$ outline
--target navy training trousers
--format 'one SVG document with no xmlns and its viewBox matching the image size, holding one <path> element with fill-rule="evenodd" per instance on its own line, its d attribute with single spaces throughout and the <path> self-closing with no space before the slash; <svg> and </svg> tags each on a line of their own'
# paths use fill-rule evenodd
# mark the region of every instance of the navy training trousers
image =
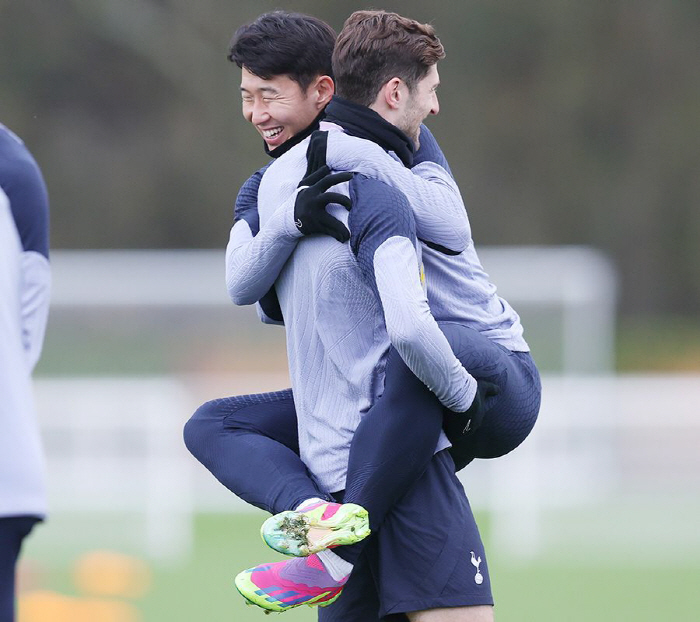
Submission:
<svg viewBox="0 0 700 622">
<path fill-rule="evenodd" d="M 269 393 L 221 398 L 203 404 L 185 425 L 184 438 L 188 449 L 223 485 L 250 504 L 274 514 L 297 507 L 305 499 L 316 497 L 332 500 L 331 491 L 322 490 L 299 457 L 297 426 L 292 389 Z M 438 400 L 404 363 L 396 351 L 391 349 L 387 361 L 384 392 L 363 418 L 355 433 L 350 450 L 345 501 L 357 503 L 368 509 L 372 531 L 377 529 L 393 505 L 422 474 L 433 456 L 445 412 Z M 450 451 L 458 471 L 475 458 L 495 458 L 513 450 L 526 438 L 534 425 L 539 411 L 541 388 L 538 371 L 529 353 L 512 352 L 485 337 L 473 329 L 454 322 L 441 322 L 440 326 L 462 364 L 477 380 L 484 379 L 499 385 L 501 392 L 487 401 L 481 426 L 454 442 Z M 352 552 L 353 546 L 337 550 L 344 557 Z"/>
</svg>

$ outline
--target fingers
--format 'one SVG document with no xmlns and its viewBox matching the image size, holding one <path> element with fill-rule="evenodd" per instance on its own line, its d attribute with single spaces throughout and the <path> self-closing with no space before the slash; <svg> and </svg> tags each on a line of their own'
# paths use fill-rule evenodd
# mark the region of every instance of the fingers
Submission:
<svg viewBox="0 0 700 622">
<path fill-rule="evenodd" d="M 337 184 L 349 181 L 353 178 L 353 172 L 341 172 L 328 175 L 318 181 L 314 185 L 314 189 L 325 191 L 329 188 Z"/>
<path fill-rule="evenodd" d="M 329 224 L 328 228 L 325 233 L 330 236 L 334 238 L 339 242 L 343 243 L 347 242 L 350 238 L 350 233 L 348 229 L 338 221 L 334 224 Z"/>
<path fill-rule="evenodd" d="M 319 215 L 318 222 L 318 228 L 321 233 L 333 237 L 340 242 L 347 242 L 350 238 L 350 233 L 346 226 L 341 221 L 326 213 Z"/>
<path fill-rule="evenodd" d="M 319 195 L 319 199 L 322 199 L 324 204 L 327 205 L 333 203 L 341 205 L 346 208 L 346 210 L 350 211 L 352 207 L 352 202 L 350 198 L 346 195 L 340 193 L 330 192 L 324 192 L 323 194 Z"/>
<path fill-rule="evenodd" d="M 325 165 L 327 148 L 328 132 L 316 131 L 312 133 L 307 150 L 307 174 Z"/>
<path fill-rule="evenodd" d="M 320 168 L 312 173 L 306 175 L 299 183 L 298 187 L 305 186 L 312 186 L 319 182 L 323 178 L 330 174 L 330 169 L 326 164 Z"/>
</svg>

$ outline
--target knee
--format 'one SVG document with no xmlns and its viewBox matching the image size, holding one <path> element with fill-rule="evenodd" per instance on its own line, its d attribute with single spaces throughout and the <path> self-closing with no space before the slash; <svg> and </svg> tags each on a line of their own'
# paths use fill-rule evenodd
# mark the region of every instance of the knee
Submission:
<svg viewBox="0 0 700 622">
<path fill-rule="evenodd" d="M 216 400 L 207 402 L 199 407 L 185 424 L 183 430 L 183 437 L 185 445 L 190 452 L 196 457 L 201 453 L 201 449 L 204 444 L 204 439 L 213 432 L 216 419 L 215 415 L 216 409 Z"/>
<path fill-rule="evenodd" d="M 477 445 L 476 457 L 489 459 L 503 456 L 514 450 L 524 442 L 534 427 L 537 417 L 537 411 L 525 413 L 510 413 L 499 418 L 495 413 L 491 422 L 476 431 L 475 435 L 483 434 L 477 439 Z"/>
</svg>

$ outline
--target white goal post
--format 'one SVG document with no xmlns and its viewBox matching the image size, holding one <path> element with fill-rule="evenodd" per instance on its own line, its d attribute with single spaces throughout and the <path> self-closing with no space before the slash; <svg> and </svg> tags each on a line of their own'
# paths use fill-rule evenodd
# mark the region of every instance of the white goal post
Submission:
<svg viewBox="0 0 700 622">
<path fill-rule="evenodd" d="M 40 374 L 36 381 L 37 404 L 47 452 L 51 506 L 54 515 L 77 512 L 105 520 L 110 513 L 136 516 L 133 538 L 152 558 L 183 558 L 191 547 L 193 513 L 206 510 L 226 511 L 243 509 L 247 506 L 229 494 L 187 453 L 182 441 L 182 425 L 200 402 L 222 395 L 277 389 L 288 383 L 283 369 L 266 374 L 238 372 L 208 384 L 200 369 L 176 374 L 130 372 L 87 375 L 60 367 L 67 343 L 54 339 L 63 329 L 63 322 L 80 318 L 70 339 L 80 340 L 83 327 L 99 325 L 82 346 L 90 354 L 106 348 L 100 341 L 116 331 L 112 343 L 132 342 L 136 354 L 146 336 L 139 332 L 145 328 L 132 325 L 136 317 L 148 315 L 156 323 L 174 309 L 215 332 L 210 311 L 223 310 L 227 323 L 219 328 L 221 336 L 230 331 L 233 323 L 243 358 L 271 333 L 283 352 L 284 342 L 282 330 L 260 324 L 253 309 L 232 306 L 225 292 L 223 252 L 206 250 L 160 251 L 105 250 L 101 251 L 53 251 L 51 258 L 53 273 L 52 316 L 49 327 L 45 356 L 55 367 Z M 541 313 L 554 313 L 558 320 L 552 323 L 549 315 L 538 338 L 557 348 L 558 374 L 605 373 L 612 371 L 615 312 L 615 276 L 608 259 L 594 250 L 578 247 L 556 248 L 484 248 L 479 255 L 499 289 L 499 293 L 534 324 Z M 499 540 L 512 543 L 528 520 L 538 525 L 541 503 L 534 493 L 526 504 L 515 473 L 487 465 L 489 475 L 479 479 L 488 486 L 474 485 L 475 503 L 493 511 Z M 542 457 L 523 447 L 520 459 L 527 469 L 540 469 Z M 179 340 L 178 326 L 161 328 L 165 339 Z"/>
</svg>

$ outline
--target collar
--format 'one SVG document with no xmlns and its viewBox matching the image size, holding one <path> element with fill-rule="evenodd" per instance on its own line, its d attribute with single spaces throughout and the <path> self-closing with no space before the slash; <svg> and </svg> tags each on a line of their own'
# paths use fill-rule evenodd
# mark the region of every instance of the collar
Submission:
<svg viewBox="0 0 700 622">
<path fill-rule="evenodd" d="M 266 154 L 273 158 L 278 158 L 288 151 L 293 147 L 301 142 L 315 131 L 319 129 L 319 123 L 324 117 L 324 111 L 321 111 L 314 121 L 306 128 L 279 146 L 272 150 L 269 150 L 266 143 L 263 143 Z"/>
<path fill-rule="evenodd" d="M 395 152 L 405 166 L 412 167 L 415 146 L 412 140 L 398 128 L 384 119 L 377 113 L 369 108 L 336 96 L 334 96 L 325 110 L 325 120 L 340 125 L 345 131 L 351 135 L 369 140 L 378 144 L 386 150 Z"/>
</svg>

